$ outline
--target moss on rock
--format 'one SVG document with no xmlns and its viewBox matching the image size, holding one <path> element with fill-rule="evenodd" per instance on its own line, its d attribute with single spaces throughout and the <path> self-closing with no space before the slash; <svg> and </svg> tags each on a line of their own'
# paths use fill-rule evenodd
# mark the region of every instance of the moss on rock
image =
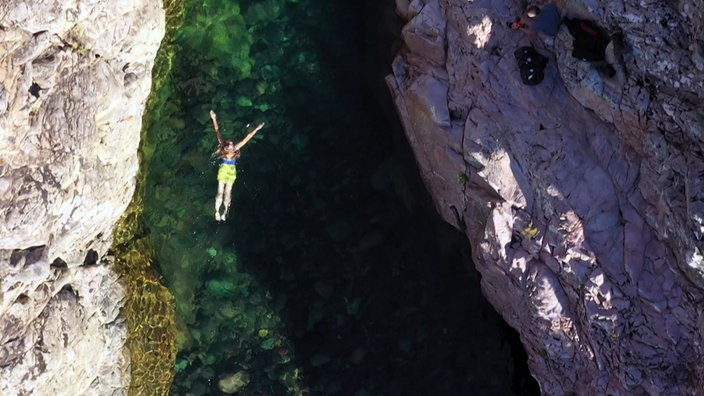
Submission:
<svg viewBox="0 0 704 396">
<path fill-rule="evenodd" d="M 175 306 L 173 295 L 163 284 L 158 273 L 152 266 L 153 249 L 144 229 L 143 210 L 143 194 L 146 172 L 140 172 L 134 197 L 128 208 L 117 225 L 111 252 L 115 257 L 116 269 L 121 275 L 126 291 L 126 299 L 122 313 L 127 322 L 129 331 L 125 353 L 129 354 L 130 359 L 131 381 L 129 391 L 129 395 L 167 395 L 175 374 L 176 343 Z M 172 47 L 174 36 L 183 18 L 183 0 L 164 0 L 167 23 L 166 33 L 156 59 L 153 72 L 152 93 L 160 89 L 172 66 L 174 51 Z M 152 94 L 148 103 L 146 113 L 153 107 L 154 95 Z M 143 149 L 141 158 L 142 162 L 145 154 Z"/>
</svg>

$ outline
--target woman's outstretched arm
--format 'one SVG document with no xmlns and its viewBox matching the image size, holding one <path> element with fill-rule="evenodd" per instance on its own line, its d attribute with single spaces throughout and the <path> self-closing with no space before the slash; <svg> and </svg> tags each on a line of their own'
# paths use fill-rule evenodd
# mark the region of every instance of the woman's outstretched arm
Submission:
<svg viewBox="0 0 704 396">
<path fill-rule="evenodd" d="M 235 149 L 238 150 L 242 148 L 260 129 L 262 129 L 265 124 L 261 123 L 262 124 L 257 125 L 254 130 L 253 130 L 241 141 L 235 145 Z"/>
<path fill-rule="evenodd" d="M 210 114 L 214 128 L 216 132 L 219 144 L 221 147 L 224 146 L 224 141 L 219 130 L 219 127 L 217 122 L 216 113 L 212 110 L 211 109 Z"/>
</svg>

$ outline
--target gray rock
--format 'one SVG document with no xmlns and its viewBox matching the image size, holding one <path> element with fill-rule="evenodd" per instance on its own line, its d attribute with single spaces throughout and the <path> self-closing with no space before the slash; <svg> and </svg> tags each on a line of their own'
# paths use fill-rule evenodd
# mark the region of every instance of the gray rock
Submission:
<svg viewBox="0 0 704 396">
<path fill-rule="evenodd" d="M 593 66 L 571 57 L 572 39 L 564 26 L 555 39 L 544 41 L 507 28 L 506 23 L 521 13 L 517 1 L 424 0 L 411 9 L 407 2 L 397 1 L 398 14 L 409 19 L 406 31 L 421 32 L 426 41 L 405 33 L 406 46 L 400 51 L 386 80 L 421 173 L 441 216 L 468 235 L 476 268 L 482 273 L 482 291 L 510 325 L 518 330 L 529 355 L 529 365 L 544 394 L 698 394 L 704 386 L 703 317 L 698 306 L 704 296 L 703 209 L 704 138 L 704 73 L 701 60 L 704 37 L 702 0 L 684 0 L 673 3 L 620 0 L 560 1 L 568 15 L 592 18 L 613 36 L 605 55 L 617 72 L 612 78 L 603 77 Z M 522 85 L 512 50 L 523 45 L 532 45 L 550 58 L 544 82 L 532 87 Z M 466 175 L 466 183 L 457 183 L 457 174 Z M 446 120 L 436 109 L 448 109 Z"/>
<path fill-rule="evenodd" d="M 151 67 L 164 31 L 164 12 L 159 1 L 117 2 L 82 1 L 32 2 L 11 0 L 0 3 L 0 192 L 0 368 L 0 394 L 7 396 L 25 394 L 126 394 L 129 383 L 129 363 L 122 350 L 128 333 L 124 321 L 118 317 L 125 293 L 109 260 L 103 257 L 112 240 L 113 227 L 131 199 L 134 189 L 142 114 L 151 83 Z"/>
</svg>

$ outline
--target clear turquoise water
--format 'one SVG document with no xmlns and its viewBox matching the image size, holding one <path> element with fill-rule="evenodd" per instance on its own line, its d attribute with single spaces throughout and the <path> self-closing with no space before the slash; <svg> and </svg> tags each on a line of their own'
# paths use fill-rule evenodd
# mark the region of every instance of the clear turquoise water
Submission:
<svg viewBox="0 0 704 396">
<path fill-rule="evenodd" d="M 347 395 L 464 394 L 493 394 L 522 393 L 524 377 L 511 376 L 512 334 L 480 296 L 477 275 L 464 267 L 469 261 L 469 249 L 463 237 L 437 219 L 394 115 L 382 80 L 394 51 L 394 34 L 398 21 L 383 19 L 393 11 L 373 1 L 340 3 L 321 0 L 214 1 L 187 2 L 186 21 L 177 38 L 173 72 L 156 96 L 156 104 L 148 115 L 144 151 L 146 179 L 145 216 L 160 270 L 176 298 L 180 348 L 172 395 L 219 395 L 218 381 L 227 374 L 242 372 L 250 379 L 240 395 L 331 394 Z M 242 150 L 230 217 L 225 223 L 214 222 L 217 163 L 211 155 L 218 144 L 207 112 L 216 110 L 224 136 L 239 141 L 253 124 L 265 121 L 266 127 Z M 382 24 L 390 30 L 372 29 Z"/>
</svg>

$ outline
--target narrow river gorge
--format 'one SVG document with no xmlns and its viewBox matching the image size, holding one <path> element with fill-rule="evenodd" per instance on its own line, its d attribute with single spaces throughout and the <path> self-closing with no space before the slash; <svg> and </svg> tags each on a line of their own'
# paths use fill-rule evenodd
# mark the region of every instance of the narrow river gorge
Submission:
<svg viewBox="0 0 704 396">
<path fill-rule="evenodd" d="M 482 296 L 466 238 L 439 219 L 422 182 L 382 80 L 399 45 L 401 22 L 395 18 L 393 1 L 335 2 L 316 0 L 214 1 L 186 1 L 183 24 L 158 56 L 171 58 L 171 72 L 158 78 L 145 119 L 142 153 L 144 220 L 160 274 L 175 297 L 179 350 L 171 395 L 216 395 L 225 388 L 243 395 L 297 394 L 362 395 L 449 394 L 536 394 L 518 338 Z M 221 224 L 214 220 L 214 202 L 217 186 L 216 136 L 208 112 L 216 110 L 224 138 L 238 141 L 260 121 L 266 125 L 242 151 L 229 219 Z"/>
</svg>

